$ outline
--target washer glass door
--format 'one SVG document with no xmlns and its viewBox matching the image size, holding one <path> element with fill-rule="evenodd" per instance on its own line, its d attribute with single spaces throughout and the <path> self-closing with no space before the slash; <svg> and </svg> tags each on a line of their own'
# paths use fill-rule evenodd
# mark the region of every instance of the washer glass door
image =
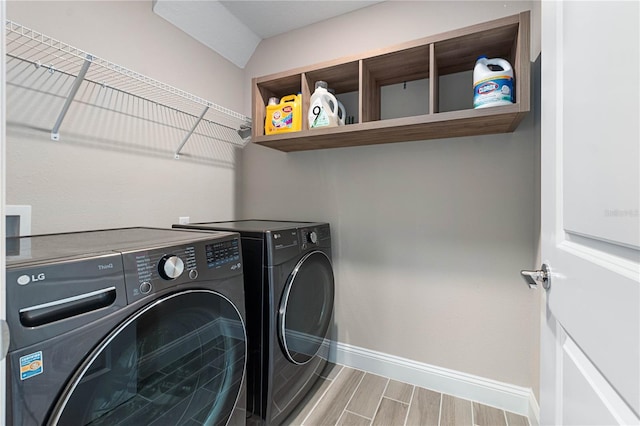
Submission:
<svg viewBox="0 0 640 426">
<path fill-rule="evenodd" d="M 282 296 L 279 311 L 279 339 L 284 352 L 288 359 L 295 364 L 304 364 L 310 361 L 318 352 L 325 338 L 331 321 L 334 299 L 334 278 L 332 266 L 328 257 L 322 251 L 314 251 L 305 255 L 298 263 L 289 277 Z"/>
<path fill-rule="evenodd" d="M 113 331 L 90 355 L 67 386 L 50 419 L 51 424 L 78 425 L 173 425 L 182 424 L 205 425 L 226 425 L 241 393 L 246 357 L 246 341 L 244 325 L 239 312 L 229 300 L 216 292 L 203 290 L 189 290 L 159 299 L 136 313 Z"/>
</svg>

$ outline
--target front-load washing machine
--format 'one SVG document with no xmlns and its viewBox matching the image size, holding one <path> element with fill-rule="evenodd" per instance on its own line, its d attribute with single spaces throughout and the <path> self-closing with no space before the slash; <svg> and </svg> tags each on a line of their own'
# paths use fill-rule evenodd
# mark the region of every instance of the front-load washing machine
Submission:
<svg viewBox="0 0 640 426">
<path fill-rule="evenodd" d="M 1 422 L 10 425 L 246 425 L 246 388 L 245 373 L 247 354 L 241 244 L 238 233 L 203 233 L 165 229 L 130 228 L 121 229 L 21 237 L 11 241 L 12 252 L 7 258 L 7 318 L 11 338 L 7 360 L 7 409 Z"/>
<path fill-rule="evenodd" d="M 276 425 L 281 423 L 304 397 L 319 376 L 327 361 L 329 347 L 328 336 L 332 319 L 334 296 L 334 277 L 331 259 L 331 237 L 329 224 L 325 223 L 245 220 L 241 221 L 197 223 L 173 226 L 190 229 L 239 232 L 242 238 L 242 247 L 245 266 L 245 288 L 247 312 L 249 353 L 247 410 L 254 413 L 249 422 Z"/>
</svg>

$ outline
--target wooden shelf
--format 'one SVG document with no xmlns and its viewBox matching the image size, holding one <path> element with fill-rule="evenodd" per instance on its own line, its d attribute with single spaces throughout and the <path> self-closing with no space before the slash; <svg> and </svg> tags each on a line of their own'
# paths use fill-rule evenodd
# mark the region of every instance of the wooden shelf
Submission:
<svg viewBox="0 0 640 426">
<path fill-rule="evenodd" d="M 285 152 L 445 138 L 513 132 L 530 109 L 530 12 L 519 14 L 364 54 L 253 79 L 253 142 Z M 447 96 L 440 83 L 442 76 L 472 71 L 479 55 L 506 58 L 513 66 L 515 74 L 515 94 L 516 102 L 512 105 L 472 110 L 472 81 L 469 82 L 468 109 L 440 112 L 440 99 Z M 357 122 L 350 125 L 327 128 L 308 129 L 306 121 L 309 99 L 316 80 L 326 80 L 337 94 L 357 92 L 358 101 Z M 428 113 L 398 118 L 382 119 L 382 88 L 389 85 L 422 79 L 429 79 Z M 265 106 L 270 96 L 282 97 L 294 93 L 302 93 L 303 128 L 298 132 L 264 135 Z"/>
</svg>

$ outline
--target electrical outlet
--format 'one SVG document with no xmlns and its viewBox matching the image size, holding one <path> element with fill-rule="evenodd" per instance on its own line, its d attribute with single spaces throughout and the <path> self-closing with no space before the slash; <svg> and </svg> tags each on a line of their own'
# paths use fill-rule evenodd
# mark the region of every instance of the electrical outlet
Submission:
<svg viewBox="0 0 640 426">
<path fill-rule="evenodd" d="M 191 221 L 190 220 L 189 216 L 180 216 L 178 222 L 180 224 L 187 224 Z"/>
</svg>

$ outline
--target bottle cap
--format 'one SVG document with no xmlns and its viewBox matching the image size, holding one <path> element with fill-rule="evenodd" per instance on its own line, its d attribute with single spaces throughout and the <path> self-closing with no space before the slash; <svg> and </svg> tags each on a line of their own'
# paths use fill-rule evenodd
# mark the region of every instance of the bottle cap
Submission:
<svg viewBox="0 0 640 426">
<path fill-rule="evenodd" d="M 327 82 L 320 80 L 315 82 L 315 87 L 316 89 L 320 87 L 321 87 L 327 90 L 328 86 Z"/>
</svg>

